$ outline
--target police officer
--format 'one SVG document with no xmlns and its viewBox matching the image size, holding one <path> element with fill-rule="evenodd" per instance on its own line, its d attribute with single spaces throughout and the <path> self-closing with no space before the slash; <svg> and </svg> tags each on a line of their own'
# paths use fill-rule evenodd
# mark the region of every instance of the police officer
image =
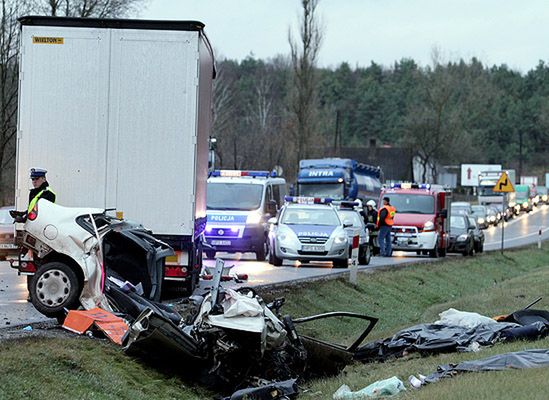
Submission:
<svg viewBox="0 0 549 400">
<path fill-rule="evenodd" d="M 391 234 L 391 230 L 394 223 L 393 219 L 396 212 L 395 207 L 391 206 L 389 197 L 383 197 L 383 207 L 378 211 L 377 222 L 377 226 L 379 230 L 378 238 L 380 249 L 380 256 L 390 257 L 392 252 Z"/>
<path fill-rule="evenodd" d="M 29 196 L 29 203 L 27 213 L 30 213 L 38 201 L 40 199 L 44 199 L 49 201 L 55 203 L 56 198 L 56 194 L 49 187 L 49 183 L 47 182 L 46 175 L 47 171 L 45 169 L 37 168 L 30 168 L 30 178 L 32 182 L 33 187 L 30 191 Z"/>
</svg>

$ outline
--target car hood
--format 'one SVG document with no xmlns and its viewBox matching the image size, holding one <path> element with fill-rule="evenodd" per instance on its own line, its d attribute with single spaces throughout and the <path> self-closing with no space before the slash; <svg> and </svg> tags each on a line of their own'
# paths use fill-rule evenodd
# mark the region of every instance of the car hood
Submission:
<svg viewBox="0 0 549 400">
<path fill-rule="evenodd" d="M 297 237 L 324 237 L 329 238 L 338 226 L 311 225 L 310 225 L 284 225 L 295 233 Z"/>
<path fill-rule="evenodd" d="M 434 218 L 434 214 L 414 214 L 398 213 L 398 209 L 394 219 L 394 225 L 399 226 L 399 225 L 404 226 L 415 226 L 422 229 L 426 222 L 430 221 L 433 222 Z"/>
</svg>

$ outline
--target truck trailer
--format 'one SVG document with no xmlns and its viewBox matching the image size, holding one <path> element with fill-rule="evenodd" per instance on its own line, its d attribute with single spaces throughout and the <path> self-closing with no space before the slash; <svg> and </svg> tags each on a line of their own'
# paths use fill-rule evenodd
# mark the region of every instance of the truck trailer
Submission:
<svg viewBox="0 0 549 400">
<path fill-rule="evenodd" d="M 298 194 L 301 196 L 316 197 L 324 197 L 331 198 L 335 200 L 346 200 L 353 201 L 359 199 L 364 202 L 371 200 L 378 200 L 381 189 L 382 172 L 381 168 L 361 163 L 351 159 L 333 158 L 326 158 L 324 159 L 312 159 L 300 161 L 297 181 L 298 187 Z"/>
<path fill-rule="evenodd" d="M 20 18 L 20 72 L 17 147 L 16 208 L 22 211 L 27 208 L 30 167 L 40 167 L 48 170 L 48 179 L 60 205 L 71 207 L 88 207 L 116 210 L 117 216 L 140 222 L 158 238 L 174 248 L 176 255 L 166 260 L 164 280 L 175 281 L 177 286 L 192 290 L 198 281 L 202 256 L 201 238 L 206 222 L 206 182 L 208 174 L 208 143 L 212 122 L 212 81 L 215 76 L 213 52 L 201 22 L 47 17 L 27 16 Z"/>
</svg>

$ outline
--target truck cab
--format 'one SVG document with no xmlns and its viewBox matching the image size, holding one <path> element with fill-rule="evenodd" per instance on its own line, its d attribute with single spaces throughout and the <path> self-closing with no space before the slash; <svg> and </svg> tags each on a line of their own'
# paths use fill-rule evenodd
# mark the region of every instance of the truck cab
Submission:
<svg viewBox="0 0 549 400">
<path fill-rule="evenodd" d="M 390 198 L 390 202 L 396 209 L 392 231 L 393 250 L 406 251 L 415 251 L 419 254 L 427 254 L 433 257 L 445 256 L 448 244 L 449 226 L 448 218 L 451 213 L 451 191 L 439 185 L 402 183 L 395 183 L 382 190 L 379 203 L 382 208 L 382 200 L 385 196 Z"/>
<path fill-rule="evenodd" d="M 208 247 L 205 251 L 207 258 L 214 258 L 218 251 L 233 253 L 238 252 L 254 252 L 257 260 L 264 260 L 269 253 L 268 228 L 267 220 L 276 215 L 279 209 L 283 204 L 286 193 L 286 180 L 266 171 L 217 170 L 212 172 L 207 184 L 207 222 L 205 232 L 205 239 Z"/>
</svg>

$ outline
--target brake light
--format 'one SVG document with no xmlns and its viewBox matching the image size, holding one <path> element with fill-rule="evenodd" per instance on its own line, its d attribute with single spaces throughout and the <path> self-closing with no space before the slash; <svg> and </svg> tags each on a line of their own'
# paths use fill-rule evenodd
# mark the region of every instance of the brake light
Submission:
<svg viewBox="0 0 549 400">
<path fill-rule="evenodd" d="M 33 221 L 37 218 L 38 212 L 38 205 L 36 204 L 31 211 L 31 212 L 28 213 L 27 219 L 31 221 Z"/>
<path fill-rule="evenodd" d="M 165 277 L 178 278 L 183 278 L 188 276 L 187 268 L 179 266 L 167 266 L 169 265 L 165 266 Z"/>
</svg>

